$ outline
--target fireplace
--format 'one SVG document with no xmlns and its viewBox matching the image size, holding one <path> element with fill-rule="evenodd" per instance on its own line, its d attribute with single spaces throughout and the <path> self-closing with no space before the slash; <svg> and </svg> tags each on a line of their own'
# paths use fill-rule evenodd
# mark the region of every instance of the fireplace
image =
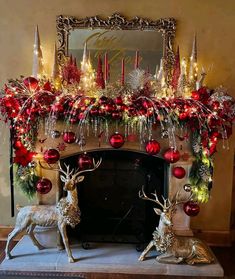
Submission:
<svg viewBox="0 0 235 279">
<path fill-rule="evenodd" d="M 154 212 L 153 208 L 154 204 L 141 200 L 138 196 L 139 190 L 144 186 L 145 192 L 149 194 L 156 191 L 159 195 L 167 196 L 168 183 L 167 174 L 167 164 L 162 158 L 147 155 L 143 153 L 123 150 L 104 150 L 88 153 L 96 159 L 103 157 L 102 165 L 94 172 L 90 173 L 86 173 L 84 181 L 79 184 L 78 192 L 79 204 L 82 214 L 81 223 L 74 230 L 70 230 L 70 235 L 81 241 L 85 247 L 91 242 L 105 242 L 128 243 L 133 243 L 137 244 L 137 249 L 142 246 L 151 239 L 153 231 L 158 223 L 158 217 Z M 62 163 L 66 163 L 77 168 L 77 163 L 78 155 L 68 157 L 62 160 Z"/>
</svg>

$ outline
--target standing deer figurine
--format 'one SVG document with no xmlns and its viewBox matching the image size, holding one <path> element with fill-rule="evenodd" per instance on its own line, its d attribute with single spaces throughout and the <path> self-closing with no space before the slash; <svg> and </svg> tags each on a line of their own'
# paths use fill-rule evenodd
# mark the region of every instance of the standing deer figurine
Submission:
<svg viewBox="0 0 235 279">
<path fill-rule="evenodd" d="M 70 172 L 70 167 L 66 165 L 66 171 L 64 171 L 59 162 L 59 169 L 51 168 L 45 168 L 40 162 L 41 168 L 59 171 L 62 175 L 60 177 L 61 181 L 64 182 L 64 190 L 67 191 L 67 196 L 60 199 L 56 205 L 37 205 L 21 207 L 18 207 L 19 212 L 17 216 L 14 230 L 9 234 L 5 250 L 6 259 L 11 259 L 12 257 L 10 253 L 9 248 L 11 241 L 21 232 L 25 230 L 30 237 L 34 245 L 39 249 L 45 248 L 39 243 L 34 234 L 34 229 L 36 225 L 44 227 L 56 226 L 57 225 L 63 241 L 68 257 L 69 262 L 75 262 L 70 248 L 66 230 L 67 225 L 73 227 L 80 223 L 80 215 L 81 215 L 78 203 L 77 189 L 76 185 L 84 180 L 84 176 L 80 174 L 93 171 L 100 166 L 102 159 L 96 161 L 98 162 L 93 161 L 93 168 L 85 170 L 78 171 L 73 169 Z"/>
<path fill-rule="evenodd" d="M 179 201 L 179 195 L 181 188 L 177 191 L 173 199 L 171 200 L 163 198 L 163 203 L 159 201 L 159 199 L 156 192 L 151 194 L 155 198 L 149 198 L 145 193 L 143 188 L 139 193 L 139 197 L 145 200 L 148 200 L 153 202 L 160 206 L 162 210 L 158 208 L 154 208 L 155 213 L 160 216 L 159 224 L 153 233 L 153 238 L 148 245 L 139 258 L 140 261 L 143 261 L 148 253 L 152 247 L 155 247 L 157 251 L 163 253 L 156 257 L 156 260 L 161 263 L 174 263 L 176 264 L 184 262 L 191 265 L 201 263 L 208 264 L 213 262 L 214 258 L 212 254 L 205 243 L 198 239 L 194 237 L 184 236 L 179 236 L 175 235 L 172 229 L 172 217 L 178 204 L 186 202 L 186 200 L 182 201 L 184 200 Z M 187 200 L 188 200 L 193 196 L 191 196 Z"/>
</svg>

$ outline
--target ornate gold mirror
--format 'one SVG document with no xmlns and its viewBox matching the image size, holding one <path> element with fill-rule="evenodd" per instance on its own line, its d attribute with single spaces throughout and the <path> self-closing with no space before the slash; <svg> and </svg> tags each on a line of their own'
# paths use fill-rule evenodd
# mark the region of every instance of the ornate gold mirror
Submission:
<svg viewBox="0 0 235 279">
<path fill-rule="evenodd" d="M 126 72 L 133 70 L 136 52 L 138 51 L 140 59 L 140 67 L 152 74 L 155 74 L 156 66 L 160 64 L 161 57 L 164 64 L 166 72 L 169 73 L 174 60 L 174 55 L 172 47 L 173 39 L 175 35 L 176 25 L 175 19 L 171 18 L 160 19 L 156 21 L 144 18 L 136 17 L 130 20 L 117 13 L 116 13 L 107 18 L 101 18 L 97 16 L 80 19 L 75 17 L 61 15 L 57 17 L 58 54 L 59 63 L 62 64 L 65 57 L 71 55 L 76 58 L 78 65 L 82 59 L 84 44 L 86 42 L 93 66 L 96 67 L 99 54 L 103 55 L 108 52 L 111 71 L 111 81 L 120 75 L 121 59 L 125 56 Z"/>
</svg>

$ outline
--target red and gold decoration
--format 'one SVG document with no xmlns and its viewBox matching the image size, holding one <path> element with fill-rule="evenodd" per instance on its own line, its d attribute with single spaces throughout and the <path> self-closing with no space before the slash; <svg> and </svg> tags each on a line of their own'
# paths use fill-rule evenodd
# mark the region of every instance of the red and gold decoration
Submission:
<svg viewBox="0 0 235 279">
<path fill-rule="evenodd" d="M 43 178 L 39 180 L 38 181 L 36 184 L 36 191 L 40 194 L 46 194 L 50 192 L 52 188 L 52 183 L 49 179 L 45 178 Z"/>
<path fill-rule="evenodd" d="M 163 59 L 158 71 L 154 75 L 141 68 L 140 51 L 136 51 L 134 69 L 128 74 L 125 67 L 127 62 L 123 56 L 120 60 L 120 75 L 115 82 L 110 82 L 111 69 L 107 52 L 98 56 L 97 72 L 91 63 L 97 58 L 88 56 L 87 43 L 85 43 L 82 61 L 78 63 L 72 56 L 65 59 L 63 67 L 59 70 L 56 60 L 56 46 L 55 48 L 52 78 L 48 78 L 44 74 L 42 64 L 42 54 L 38 29 L 37 27 L 35 38 L 35 47 L 33 69 L 33 76 L 12 80 L 6 84 L 0 95 L 0 107 L 1 119 L 10 125 L 12 137 L 12 143 L 15 153 L 14 158 L 17 180 L 21 185 L 28 186 L 30 195 L 37 190 L 29 188 L 33 185 L 28 183 L 31 172 L 34 182 L 37 178 L 35 168 L 32 168 L 40 123 L 44 122 L 45 138 L 57 139 L 62 135 L 64 143 L 58 143 L 50 149 L 46 141 L 41 143 L 41 153 L 37 156 L 42 156 L 48 164 L 53 164 L 58 161 L 67 144 L 76 144 L 82 151 L 90 136 L 97 139 L 97 146 L 101 146 L 101 141 L 108 142 L 114 148 L 120 148 L 125 147 L 124 142 L 138 141 L 140 148 L 149 154 L 162 156 L 169 164 L 178 162 L 183 156 L 181 151 L 177 145 L 177 129 L 186 129 L 192 136 L 192 148 L 195 159 L 189 174 L 189 181 L 192 186 L 191 190 L 194 195 L 194 201 L 205 202 L 209 199 L 209 193 L 212 185 L 213 165 L 213 155 L 216 151 L 217 140 L 222 139 L 223 147 L 227 149 L 227 140 L 231 133 L 231 126 L 235 116 L 235 101 L 222 86 L 213 90 L 204 86 L 205 70 L 199 73 L 197 64 L 198 60 L 197 52 L 196 37 L 194 41 L 189 66 L 186 59 L 180 60 L 180 54 L 178 49 L 170 80 L 166 79 Z M 159 129 L 163 140 L 168 144 L 169 148 L 161 153 L 158 139 L 152 139 L 152 132 L 154 128 Z M 185 173 L 182 167 L 178 166 L 173 168 L 172 175 L 179 179 L 184 177 Z M 63 131 L 58 131 L 57 122 L 63 121 L 64 125 Z M 82 157 L 79 164 L 84 168 L 85 160 L 89 166 L 90 161 Z M 102 67 L 102 55 L 104 59 L 104 75 Z M 116 131 L 126 131 L 121 133 L 114 133 L 114 126 Z"/>
</svg>

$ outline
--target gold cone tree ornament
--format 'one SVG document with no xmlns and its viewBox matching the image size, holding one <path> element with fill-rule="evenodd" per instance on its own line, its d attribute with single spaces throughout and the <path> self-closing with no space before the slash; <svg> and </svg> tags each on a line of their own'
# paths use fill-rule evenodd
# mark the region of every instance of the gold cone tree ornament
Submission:
<svg viewBox="0 0 235 279">
<path fill-rule="evenodd" d="M 198 77 L 198 73 L 197 56 L 197 38 L 195 33 L 192 49 L 192 52 L 190 57 L 189 72 L 189 83 L 191 88 L 194 89 L 195 89 L 196 83 Z"/>
<path fill-rule="evenodd" d="M 82 73 L 81 76 L 80 85 L 81 89 L 85 91 L 90 93 L 94 91 L 96 87 L 95 75 L 95 71 L 92 66 L 90 59 L 88 56 L 87 51 L 87 43 L 84 44 L 83 58 L 81 64 L 81 69 Z"/>
<path fill-rule="evenodd" d="M 188 87 L 187 72 L 187 63 L 185 58 L 183 58 L 181 62 L 181 67 L 180 74 L 178 82 L 177 91 L 177 95 L 180 96 L 187 97 L 189 89 Z"/>
<path fill-rule="evenodd" d="M 32 76 L 36 78 L 40 78 L 44 75 L 43 58 L 40 41 L 40 38 L 38 26 L 36 26 L 35 33 L 34 47 L 33 56 L 33 61 Z"/>
</svg>

